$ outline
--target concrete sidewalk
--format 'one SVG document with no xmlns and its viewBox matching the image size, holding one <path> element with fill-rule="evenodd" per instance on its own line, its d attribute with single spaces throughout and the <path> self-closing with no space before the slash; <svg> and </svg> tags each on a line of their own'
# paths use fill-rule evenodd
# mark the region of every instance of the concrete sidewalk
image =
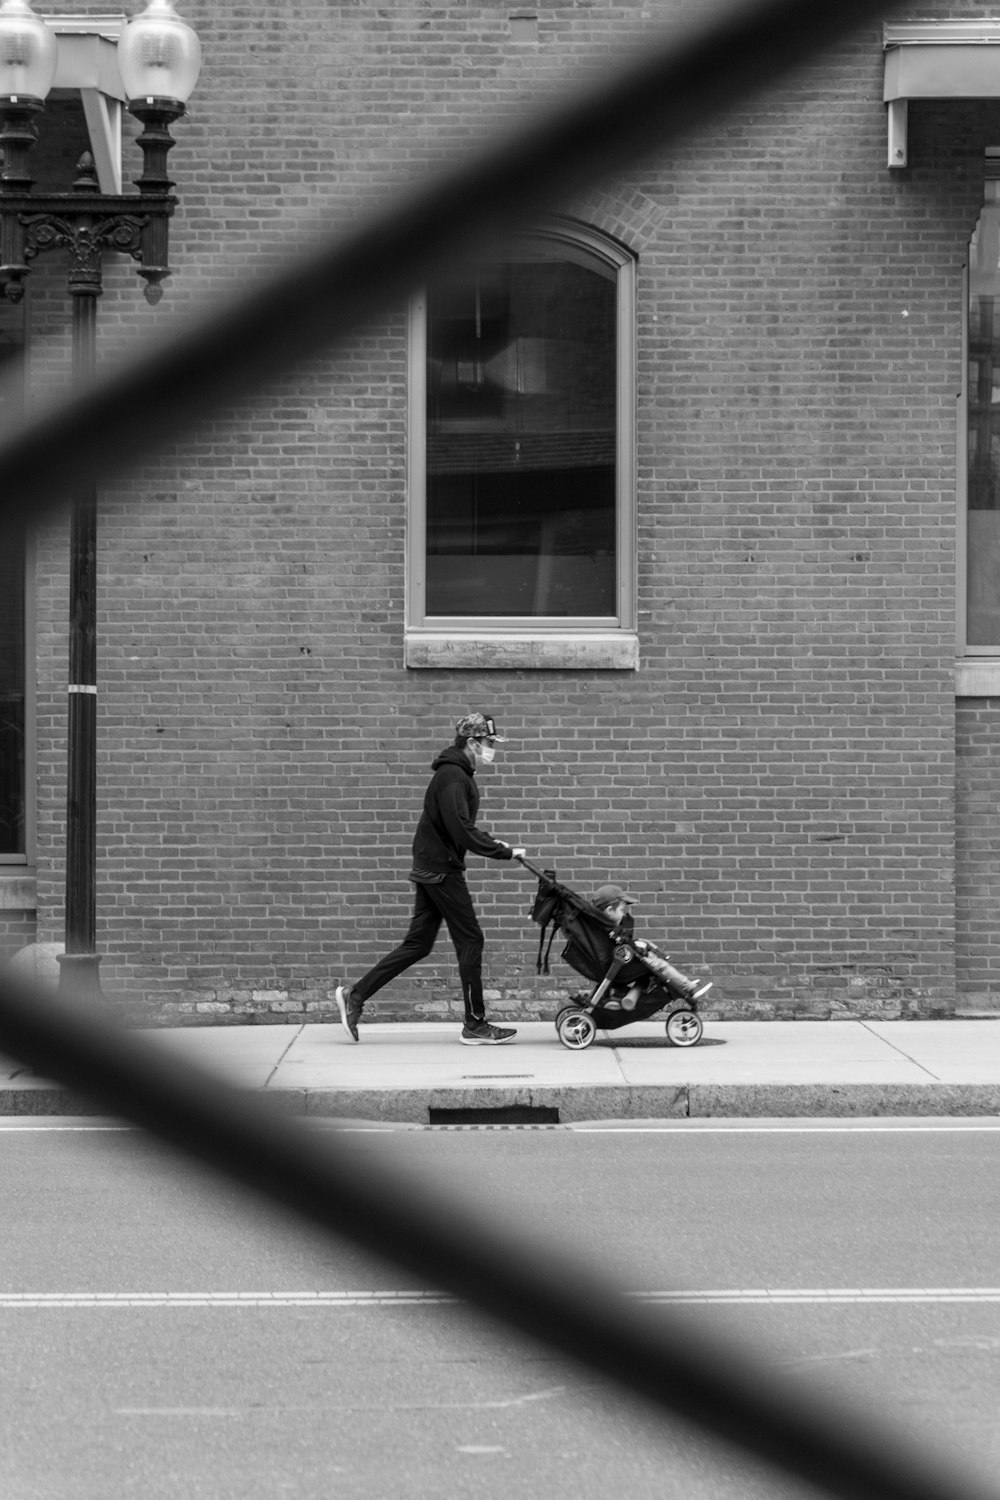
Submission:
<svg viewBox="0 0 1000 1500">
<path fill-rule="evenodd" d="M 270 1099 L 291 1112 L 318 1116 L 419 1123 L 514 1121 L 546 1123 L 678 1117 L 782 1117 L 904 1115 L 1000 1115 L 1000 1020 L 781 1022 L 706 1022 L 703 1040 L 694 1048 L 676 1049 L 666 1044 L 662 1020 L 599 1034 L 591 1048 L 575 1053 L 560 1045 L 551 1022 L 521 1023 L 515 1043 L 499 1047 L 463 1047 L 455 1023 L 363 1024 L 360 1044 L 352 1044 L 338 1025 L 205 1027 L 140 1032 L 154 1046 Z M 89 1106 L 11 1061 L 0 1059 L 0 1115 L 44 1115 L 86 1112 Z"/>
</svg>

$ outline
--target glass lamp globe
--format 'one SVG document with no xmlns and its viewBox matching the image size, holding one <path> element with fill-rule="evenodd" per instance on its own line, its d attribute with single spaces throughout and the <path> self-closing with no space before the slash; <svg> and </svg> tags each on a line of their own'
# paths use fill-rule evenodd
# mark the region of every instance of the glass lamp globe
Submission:
<svg viewBox="0 0 1000 1500">
<path fill-rule="evenodd" d="M 117 50 L 119 69 L 127 101 L 167 100 L 185 104 L 196 85 L 201 66 L 201 46 L 195 31 L 177 15 L 171 0 L 149 0 L 146 9 L 126 26 L 119 40 Z"/>
<path fill-rule="evenodd" d="M 44 100 L 52 86 L 57 62 L 57 44 L 55 35 L 40 17 L 35 14 L 27 0 L 3 0 L 0 4 L 0 98 L 17 101 L 25 99 Z"/>
</svg>

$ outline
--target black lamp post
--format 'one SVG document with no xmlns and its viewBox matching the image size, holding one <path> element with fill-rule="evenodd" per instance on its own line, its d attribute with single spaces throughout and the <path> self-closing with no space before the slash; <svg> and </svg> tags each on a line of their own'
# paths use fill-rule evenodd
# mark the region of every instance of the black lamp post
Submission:
<svg viewBox="0 0 1000 1500">
<path fill-rule="evenodd" d="M 72 372 L 75 383 L 90 383 L 96 368 L 96 303 L 102 291 L 102 260 L 105 250 L 128 254 L 135 260 L 150 304 L 159 301 L 167 274 L 168 222 L 175 205 L 166 171 L 167 154 L 174 143 L 168 127 L 183 114 L 200 69 L 200 46 L 193 30 L 175 14 L 171 0 L 149 0 L 146 10 L 125 27 L 116 51 L 128 109 L 144 126 L 137 140 L 143 154 L 143 175 L 137 180 L 138 194 L 102 194 L 89 152 L 83 155 L 70 192 L 32 195 L 27 162 L 57 63 L 57 38 L 25 0 L 0 0 L 0 282 L 8 299 L 18 301 L 35 256 L 60 248 L 68 253 L 68 289 L 72 302 Z M 97 491 L 90 483 L 73 498 L 70 544 L 70 620 L 67 767 L 65 951 L 60 960 L 60 989 L 84 1000 L 100 1000 L 99 957 L 96 951 L 96 541 Z"/>
</svg>

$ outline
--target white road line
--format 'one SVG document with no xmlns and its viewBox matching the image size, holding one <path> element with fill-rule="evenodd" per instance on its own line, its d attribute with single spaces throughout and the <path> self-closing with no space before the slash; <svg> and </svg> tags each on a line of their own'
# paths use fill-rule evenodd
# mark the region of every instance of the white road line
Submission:
<svg viewBox="0 0 1000 1500">
<path fill-rule="evenodd" d="M 1000 1288 L 841 1288 L 791 1289 L 751 1289 L 632 1292 L 626 1295 L 646 1303 L 666 1303 L 678 1305 L 734 1304 L 823 1304 L 1000 1303 Z"/>
<path fill-rule="evenodd" d="M 0 1133 L 118 1133 L 135 1131 L 140 1128 L 131 1124 L 73 1125 L 52 1123 L 40 1124 L 23 1124 L 0 1119 Z"/>
<path fill-rule="evenodd" d="M 795 1134 L 940 1133 L 1000 1133 L 1000 1121 L 985 1123 L 926 1124 L 917 1122 L 887 1123 L 828 1124 L 820 1120 L 807 1125 L 779 1124 L 757 1125 L 697 1123 L 693 1120 L 682 1125 L 648 1125 L 624 1126 L 593 1124 L 570 1125 L 568 1129 L 579 1134 L 666 1134 L 689 1135 L 724 1134 Z"/>
<path fill-rule="evenodd" d="M 878 1120 L 859 1118 L 854 1122 L 828 1123 L 819 1117 L 805 1124 L 774 1121 L 763 1124 L 735 1122 L 714 1123 L 691 1118 L 679 1123 L 657 1123 L 630 1125 L 595 1122 L 568 1122 L 563 1125 L 511 1125 L 432 1127 L 402 1121 L 396 1126 L 388 1122 L 369 1125 L 345 1124 L 334 1118 L 318 1118 L 302 1122 L 310 1128 L 333 1130 L 340 1134 L 440 1133 L 465 1130 L 509 1130 L 527 1132 L 555 1131 L 570 1134 L 666 1134 L 679 1135 L 800 1134 L 819 1134 L 1000 1133 L 1000 1119 L 989 1117 L 979 1120 L 967 1117 L 958 1118 L 953 1122 L 928 1121 L 899 1118 Z M 0 1133 L 124 1133 L 141 1131 L 142 1127 L 127 1123 L 105 1124 L 21 1123 L 14 1117 L 0 1119 Z"/>
<path fill-rule="evenodd" d="M 446 1293 L 417 1290 L 411 1291 L 335 1292 L 307 1291 L 271 1292 L 234 1292 L 0 1293 L 0 1310 L 33 1307 L 96 1309 L 129 1307 L 172 1308 L 213 1307 L 228 1308 L 405 1306 L 416 1305 L 453 1304 L 460 1300 Z"/>
<path fill-rule="evenodd" d="M 222 1308 L 237 1309 L 286 1308 L 343 1309 L 347 1308 L 457 1305 L 460 1300 L 450 1294 L 428 1290 L 383 1290 L 379 1291 L 342 1291 L 236 1292 L 0 1293 L 0 1311 L 24 1309 Z M 1000 1287 L 930 1287 L 922 1288 L 756 1288 L 632 1291 L 625 1296 L 648 1305 L 744 1305 L 827 1304 L 1000 1303 Z"/>
<path fill-rule="evenodd" d="M 116 1408 L 114 1414 L 120 1416 L 174 1417 L 185 1418 L 243 1417 L 256 1410 L 253 1408 L 178 1407 L 174 1408 L 139 1407 L 141 1408 Z"/>
</svg>

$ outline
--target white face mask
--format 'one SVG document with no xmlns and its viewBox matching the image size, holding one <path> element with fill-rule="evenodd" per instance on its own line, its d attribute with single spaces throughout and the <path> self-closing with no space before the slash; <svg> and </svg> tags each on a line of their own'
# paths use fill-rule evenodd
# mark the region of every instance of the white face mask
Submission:
<svg viewBox="0 0 1000 1500">
<path fill-rule="evenodd" d="M 495 745 L 477 742 L 477 753 L 483 764 L 489 765 L 493 763 L 495 756 Z"/>
</svg>

